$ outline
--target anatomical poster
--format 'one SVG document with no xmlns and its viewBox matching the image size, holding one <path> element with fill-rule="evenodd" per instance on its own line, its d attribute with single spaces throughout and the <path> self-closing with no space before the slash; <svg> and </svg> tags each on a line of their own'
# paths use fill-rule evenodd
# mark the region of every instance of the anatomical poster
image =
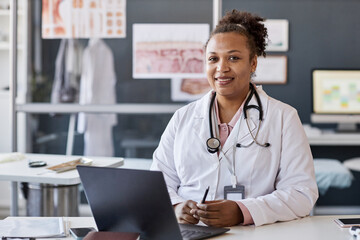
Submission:
<svg viewBox="0 0 360 240">
<path fill-rule="evenodd" d="M 208 24 L 133 24 L 133 78 L 200 78 L 205 77 L 204 54 L 204 45 L 208 39 L 210 29 Z"/>
<path fill-rule="evenodd" d="M 42 0 L 42 37 L 47 38 L 122 38 L 126 37 L 126 0 Z"/>
<path fill-rule="evenodd" d="M 193 101 L 199 99 L 209 91 L 211 90 L 211 88 L 208 82 L 207 78 L 174 78 L 172 79 L 171 80 L 171 97 L 172 101 Z"/>
</svg>

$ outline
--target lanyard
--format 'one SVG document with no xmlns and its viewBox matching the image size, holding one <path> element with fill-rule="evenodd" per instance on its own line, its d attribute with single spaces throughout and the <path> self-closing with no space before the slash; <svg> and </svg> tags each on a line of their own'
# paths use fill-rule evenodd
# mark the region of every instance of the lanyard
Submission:
<svg viewBox="0 0 360 240">
<path fill-rule="evenodd" d="M 220 146 L 219 158 L 219 162 L 222 158 L 224 158 L 228 169 L 231 174 L 231 184 L 233 188 L 236 188 L 237 180 L 235 172 L 235 158 L 236 144 L 234 144 L 233 145 L 233 152 L 233 161 L 231 162 L 226 155 L 227 152 L 224 152 L 222 148 L 222 146 Z M 240 114 L 240 117 L 233 130 L 237 130 L 237 134 L 235 135 L 234 140 L 235 143 L 237 142 L 237 138 L 239 134 L 240 130 L 240 126 L 242 119 Z M 215 117 L 213 117 L 213 122 L 216 124 L 215 131 L 216 137 L 219 138 L 219 131 L 218 127 L 217 118 Z M 215 109 L 214 107 L 214 112 L 213 116 L 216 116 Z"/>
<path fill-rule="evenodd" d="M 219 158 L 219 162 L 222 158 L 225 158 L 226 164 L 228 169 L 231 174 L 231 184 L 233 188 L 236 188 L 237 180 L 235 172 L 235 158 L 236 144 L 240 129 L 242 118 L 242 112 L 239 118 L 239 119 L 233 129 L 232 132 L 236 130 L 238 131 L 234 137 L 233 151 L 233 160 L 231 165 L 231 162 L 226 155 L 227 152 L 223 152 L 222 146 L 220 146 Z M 215 133 L 216 135 L 215 137 L 219 139 L 219 129 L 216 114 L 215 105 L 213 108 L 212 121 L 215 125 Z M 250 90 L 246 96 L 246 100 L 248 98 L 251 92 Z M 213 128 L 214 126 L 210 126 Z"/>
</svg>

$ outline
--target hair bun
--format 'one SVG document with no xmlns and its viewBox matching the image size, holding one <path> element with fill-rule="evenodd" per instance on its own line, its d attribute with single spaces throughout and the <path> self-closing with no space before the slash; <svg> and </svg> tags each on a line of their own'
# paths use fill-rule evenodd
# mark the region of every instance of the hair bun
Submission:
<svg viewBox="0 0 360 240">
<path fill-rule="evenodd" d="M 221 19 L 216 27 L 213 31 L 210 38 L 214 35 L 220 33 L 233 32 L 237 32 L 244 35 L 248 37 L 252 52 L 253 55 L 261 56 L 266 56 L 265 50 L 266 48 L 266 40 L 268 36 L 266 28 L 263 23 L 265 19 L 254 14 L 247 12 L 242 12 L 234 9 L 231 11 L 227 12 L 223 18 Z"/>
</svg>

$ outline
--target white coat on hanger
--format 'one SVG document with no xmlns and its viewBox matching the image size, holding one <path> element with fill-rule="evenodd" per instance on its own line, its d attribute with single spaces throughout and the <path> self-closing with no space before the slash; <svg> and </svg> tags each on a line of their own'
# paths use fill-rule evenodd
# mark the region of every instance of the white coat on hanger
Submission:
<svg viewBox="0 0 360 240">
<path fill-rule="evenodd" d="M 116 77 L 114 69 L 114 64 L 113 55 L 111 50 L 102 39 L 90 39 L 87 47 L 84 51 L 83 60 L 83 68 L 80 85 L 80 89 L 79 104 L 115 104 L 116 102 L 115 86 L 116 82 Z M 84 149 L 84 155 L 91 156 L 113 156 L 114 152 L 112 134 L 112 128 L 117 122 L 116 114 L 97 114 L 79 113 L 78 122 L 78 130 L 80 133 L 84 133 L 85 148 Z"/>
<path fill-rule="evenodd" d="M 77 102 L 78 100 L 79 80 L 81 72 L 83 49 L 82 45 L 78 43 L 76 39 L 62 39 L 60 43 L 59 49 L 57 55 L 55 65 L 55 73 L 51 96 L 51 103 L 72 102 Z"/>
</svg>

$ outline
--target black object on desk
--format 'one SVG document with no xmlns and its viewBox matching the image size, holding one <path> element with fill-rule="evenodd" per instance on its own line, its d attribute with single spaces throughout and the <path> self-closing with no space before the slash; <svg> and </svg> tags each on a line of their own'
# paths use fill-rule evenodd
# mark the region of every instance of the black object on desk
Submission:
<svg viewBox="0 0 360 240">
<path fill-rule="evenodd" d="M 48 164 L 44 161 L 31 161 L 28 163 L 29 167 L 34 168 L 46 166 Z"/>
</svg>

